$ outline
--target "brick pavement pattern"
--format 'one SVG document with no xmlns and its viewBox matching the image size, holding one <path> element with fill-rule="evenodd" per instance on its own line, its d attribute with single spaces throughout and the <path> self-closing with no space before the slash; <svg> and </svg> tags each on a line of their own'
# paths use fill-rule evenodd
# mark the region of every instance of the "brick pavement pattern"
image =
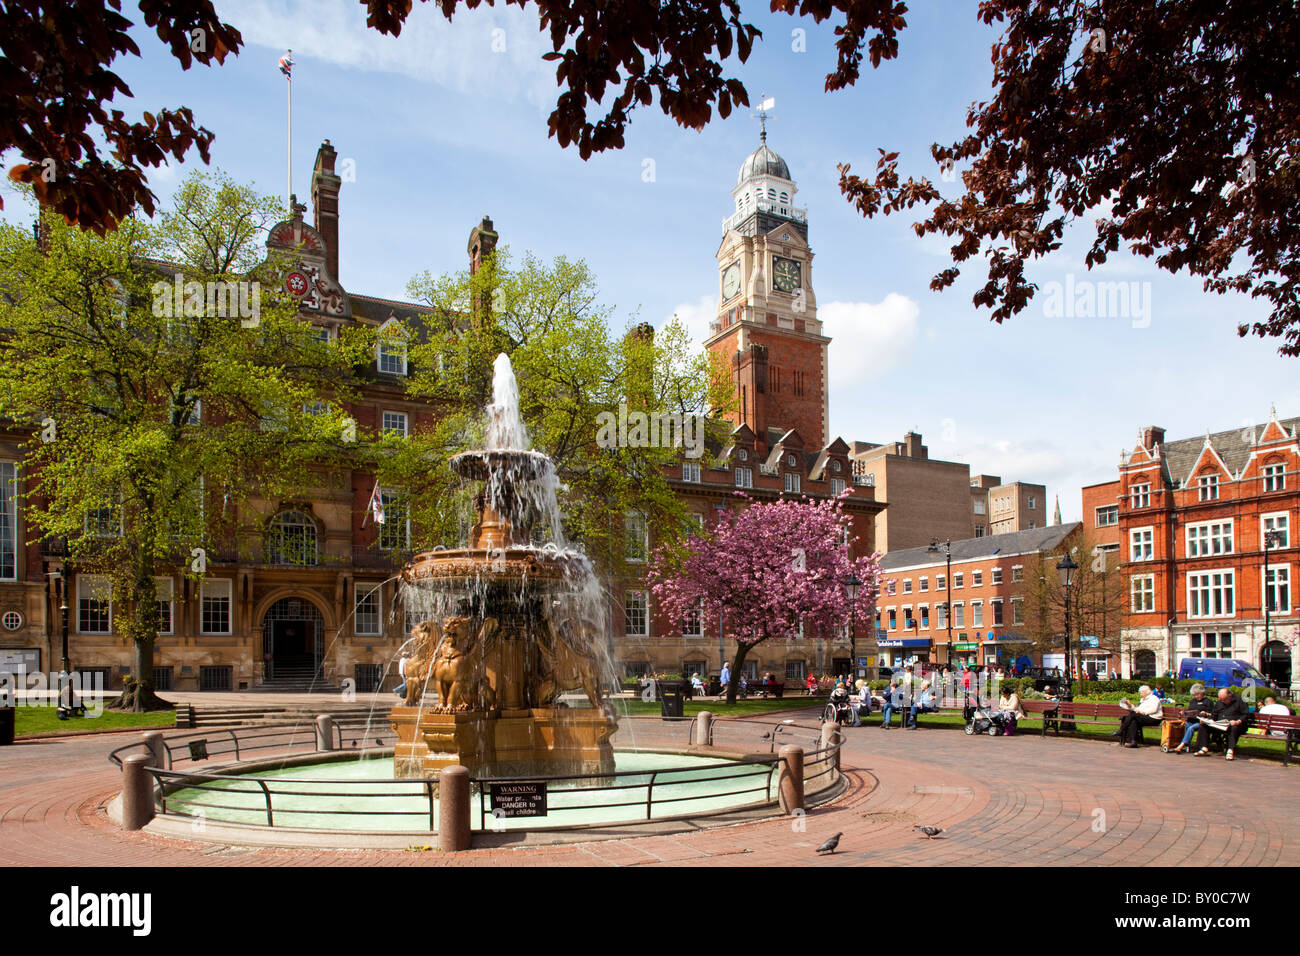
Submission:
<svg viewBox="0 0 1300 956">
<path fill-rule="evenodd" d="M 283 849 L 211 845 L 118 830 L 103 809 L 119 788 L 119 771 L 105 760 L 109 750 L 138 736 L 130 734 L 20 742 L 0 749 L 0 864 L 93 866 L 352 865 L 528 865 L 558 866 L 754 865 L 962 865 L 1004 863 L 1047 865 L 1267 866 L 1300 864 L 1300 822 L 1292 812 L 1300 789 L 1300 768 L 1264 760 L 1168 756 L 1152 745 L 1135 751 L 1096 741 L 1022 735 L 1006 738 L 968 737 L 952 729 L 892 730 L 847 728 L 843 764 L 851 785 L 834 803 L 810 811 L 802 822 L 783 817 L 685 833 L 551 846 L 499 847 L 446 855 L 434 851 Z M 813 850 L 831 834 L 844 833 L 837 853 L 818 857 Z M 941 826 L 945 832 L 931 841 L 912 829 L 917 825 Z"/>
</svg>

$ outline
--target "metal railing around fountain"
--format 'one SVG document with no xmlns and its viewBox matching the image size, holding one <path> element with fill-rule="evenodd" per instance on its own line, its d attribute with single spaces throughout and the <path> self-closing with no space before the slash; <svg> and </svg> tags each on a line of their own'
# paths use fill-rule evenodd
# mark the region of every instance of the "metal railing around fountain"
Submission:
<svg viewBox="0 0 1300 956">
<path fill-rule="evenodd" d="M 396 733 L 368 721 L 331 722 L 331 750 L 320 750 L 314 724 L 232 728 L 162 736 L 163 766 L 145 768 L 153 780 L 156 806 L 159 814 L 218 821 L 224 812 L 256 817 L 263 822 L 233 820 L 244 825 L 310 827 L 313 819 L 368 818 L 371 823 L 404 817 L 413 823 L 411 830 L 371 826 L 361 829 L 397 832 L 430 832 L 437 828 L 437 779 L 294 778 L 210 772 L 176 766 L 232 757 L 237 763 L 257 754 L 269 761 L 277 757 L 354 754 L 380 757 L 389 752 Z M 616 735 L 621 751 L 684 754 L 692 756 L 729 755 L 729 763 L 626 770 L 568 776 L 470 779 L 479 792 L 476 830 L 502 830 L 502 822 L 489 811 L 493 790 L 506 784 L 583 782 L 590 785 L 556 788 L 568 799 L 556 811 L 565 815 L 639 808 L 636 814 L 599 822 L 612 825 L 750 810 L 776 804 L 782 745 L 793 744 L 804 746 L 804 791 L 809 797 L 827 790 L 839 780 L 839 742 L 826 742 L 821 727 L 785 721 L 772 724 L 747 719 L 714 718 L 709 729 L 712 747 L 696 744 L 697 720 L 666 721 L 653 717 L 623 717 Z M 108 758 L 120 767 L 124 755 L 152 752 L 143 740 L 113 750 Z M 303 807 L 303 798 L 349 801 L 347 807 Z M 683 785 L 718 784 L 726 789 L 684 794 Z M 228 801 L 237 793 L 256 797 L 256 807 Z M 582 824 L 549 822 L 537 829 L 566 828 Z M 708 804 L 751 796 L 720 808 Z M 212 800 L 195 794 L 214 794 Z"/>
</svg>

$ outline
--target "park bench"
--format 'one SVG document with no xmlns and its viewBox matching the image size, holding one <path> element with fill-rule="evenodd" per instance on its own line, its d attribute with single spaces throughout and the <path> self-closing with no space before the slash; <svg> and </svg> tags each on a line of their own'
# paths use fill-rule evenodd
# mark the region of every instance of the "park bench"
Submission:
<svg viewBox="0 0 1300 956">
<path fill-rule="evenodd" d="M 1284 765 L 1289 765 L 1289 758 L 1293 751 L 1300 753 L 1300 717 L 1293 715 L 1255 715 L 1251 728 L 1263 732 L 1259 735 L 1244 735 L 1239 739 L 1246 740 L 1261 736 L 1266 737 L 1274 736 L 1274 732 L 1285 739 L 1283 754 Z"/>
<path fill-rule="evenodd" d="M 1118 726 L 1129 711 L 1116 704 L 1066 701 L 1024 701 L 1022 707 L 1028 715 L 1033 713 L 1041 716 L 1043 724 L 1042 733 L 1045 737 L 1050 727 L 1059 737 L 1062 724 L 1068 725 L 1066 729 L 1071 729 L 1079 723 L 1092 724 L 1113 724 Z"/>
</svg>

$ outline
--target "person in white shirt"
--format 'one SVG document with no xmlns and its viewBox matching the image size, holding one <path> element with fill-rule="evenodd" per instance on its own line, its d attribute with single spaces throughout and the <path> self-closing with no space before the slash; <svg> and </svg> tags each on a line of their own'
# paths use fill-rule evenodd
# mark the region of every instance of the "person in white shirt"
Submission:
<svg viewBox="0 0 1300 956">
<path fill-rule="evenodd" d="M 1142 685 L 1139 689 L 1140 703 L 1133 708 L 1125 698 L 1119 705 L 1129 711 L 1121 721 L 1120 734 L 1120 745 L 1135 748 L 1141 745 L 1142 729 L 1147 726 L 1157 726 L 1161 723 L 1163 716 L 1161 699 L 1153 694 L 1149 685 Z"/>
<path fill-rule="evenodd" d="M 1262 715 L 1290 716 L 1291 712 L 1285 705 L 1278 703 L 1274 697 L 1269 696 L 1265 698 L 1264 704 L 1258 709 L 1257 714 Z M 1280 730 L 1274 730 L 1271 735 L 1278 737 L 1285 737 L 1287 732 Z"/>
<path fill-rule="evenodd" d="M 395 693 L 402 698 L 406 697 L 407 690 L 406 671 L 411 655 L 410 650 L 404 650 L 401 655 L 398 665 L 398 673 L 400 680 L 399 686 L 395 689 Z"/>
</svg>

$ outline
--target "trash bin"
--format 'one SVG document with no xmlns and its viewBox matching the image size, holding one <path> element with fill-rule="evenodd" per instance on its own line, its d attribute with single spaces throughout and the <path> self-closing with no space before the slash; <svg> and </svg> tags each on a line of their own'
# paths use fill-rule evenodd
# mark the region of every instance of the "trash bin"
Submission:
<svg viewBox="0 0 1300 956">
<path fill-rule="evenodd" d="M 15 735 L 15 721 L 16 709 L 12 707 L 0 707 L 0 745 L 7 745 L 13 743 Z"/>
<path fill-rule="evenodd" d="M 685 689 L 688 685 L 684 682 L 678 681 L 662 681 L 658 683 L 661 699 L 661 716 L 667 718 L 679 718 L 684 717 L 684 701 Z"/>
</svg>

